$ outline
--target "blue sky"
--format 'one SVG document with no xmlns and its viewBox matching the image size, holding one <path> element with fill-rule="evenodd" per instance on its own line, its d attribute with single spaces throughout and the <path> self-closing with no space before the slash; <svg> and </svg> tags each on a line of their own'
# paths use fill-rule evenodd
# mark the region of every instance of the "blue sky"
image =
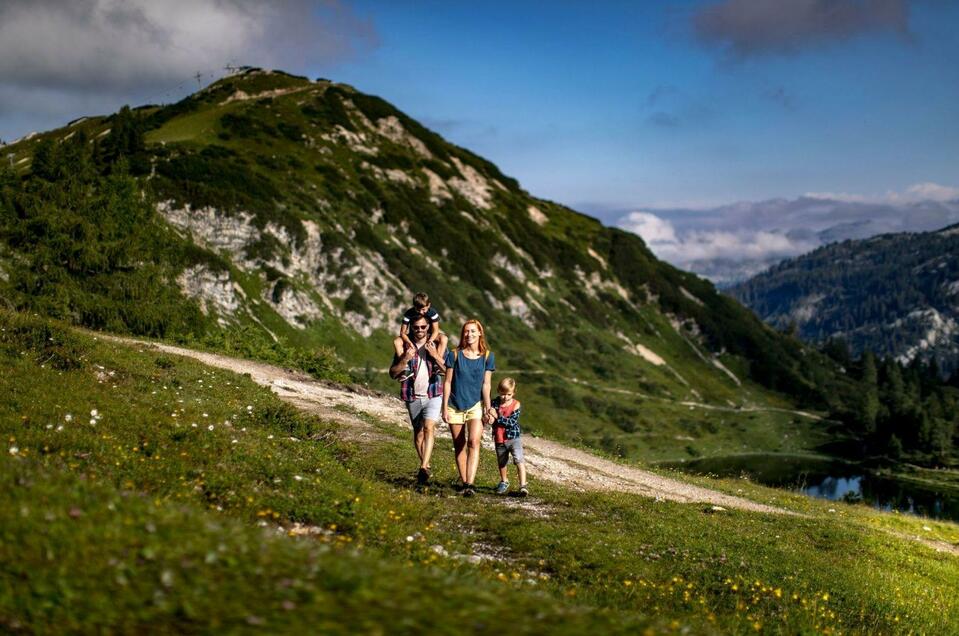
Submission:
<svg viewBox="0 0 959 636">
<path fill-rule="evenodd" d="M 845 37 L 810 37 L 790 52 L 764 51 L 737 58 L 695 33 L 696 12 L 716 2 L 490 3 L 425 2 L 409 3 L 360 2 L 353 5 L 357 13 L 372 18 L 380 38 L 379 46 L 351 62 L 323 65 L 315 70 L 385 97 L 455 141 L 494 161 L 536 194 L 595 211 L 653 207 L 713 206 L 734 201 L 796 196 L 810 191 L 879 194 L 925 181 L 958 186 L 959 124 L 959 4 L 940 2 L 907 4 L 907 32 L 869 27 Z"/>
<path fill-rule="evenodd" d="M 243 0 L 72 0 L 8 0 L 0 5 L 0 140 L 59 126 L 78 116 L 113 112 L 126 103 L 173 102 L 196 89 L 195 72 L 207 83 L 222 75 L 227 62 L 272 68 L 345 82 L 382 97 L 451 140 L 495 162 L 536 196 L 555 200 L 641 234 L 660 256 L 709 276 L 712 261 L 745 261 L 735 276 L 830 240 L 901 230 L 928 230 L 959 221 L 959 5 L 945 0 L 733 0 L 501 2 L 346 0 L 278 0 L 267 4 Z M 854 229 L 845 234 L 832 225 L 833 220 Z"/>
</svg>

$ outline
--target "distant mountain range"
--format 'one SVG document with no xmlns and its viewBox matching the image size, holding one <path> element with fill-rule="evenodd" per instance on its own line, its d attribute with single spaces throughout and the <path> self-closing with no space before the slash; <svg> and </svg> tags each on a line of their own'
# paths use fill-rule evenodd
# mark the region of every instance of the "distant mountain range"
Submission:
<svg viewBox="0 0 959 636">
<path fill-rule="evenodd" d="M 742 201 L 705 209 L 601 210 L 605 216 L 617 216 L 618 226 L 639 234 L 658 257 L 682 269 L 694 272 L 723 288 L 745 281 L 787 258 L 794 258 L 832 242 L 863 239 L 883 234 L 932 231 L 959 222 L 959 189 L 930 183 L 912 185 L 902 193 L 890 192 L 874 199 L 839 193 L 812 193 L 792 199 L 780 198 L 755 201 Z"/>
<path fill-rule="evenodd" d="M 766 322 L 779 329 L 793 329 L 805 340 L 819 342 L 834 338 L 842 338 L 856 355 L 868 349 L 880 356 L 892 356 L 905 365 L 918 358 L 927 361 L 935 360 L 943 374 L 959 370 L 959 224 L 932 232 L 887 234 L 863 240 L 849 240 L 824 246 L 800 257 L 787 260 L 744 282 L 726 289 L 728 293 L 750 307 Z"/>
</svg>

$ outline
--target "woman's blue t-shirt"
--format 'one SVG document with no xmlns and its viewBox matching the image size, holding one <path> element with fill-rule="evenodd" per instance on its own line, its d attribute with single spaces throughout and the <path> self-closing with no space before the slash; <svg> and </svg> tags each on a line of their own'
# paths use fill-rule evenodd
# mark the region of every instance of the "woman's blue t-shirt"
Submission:
<svg viewBox="0 0 959 636">
<path fill-rule="evenodd" d="M 473 406 L 482 399 L 482 387 L 486 371 L 495 371 L 495 362 L 493 353 L 489 352 L 488 356 L 481 355 L 477 358 L 472 360 L 463 355 L 462 351 L 457 352 L 454 357 L 454 351 L 447 351 L 445 358 L 445 365 L 447 369 L 453 369 L 453 375 L 451 391 L 449 402 L 456 410 L 466 410 Z"/>
</svg>

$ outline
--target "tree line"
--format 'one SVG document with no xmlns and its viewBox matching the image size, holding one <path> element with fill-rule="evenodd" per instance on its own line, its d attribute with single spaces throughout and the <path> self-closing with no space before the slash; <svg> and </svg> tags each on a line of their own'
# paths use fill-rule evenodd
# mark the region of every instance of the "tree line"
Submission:
<svg viewBox="0 0 959 636">
<path fill-rule="evenodd" d="M 844 423 L 850 433 L 860 440 L 859 452 L 867 459 L 896 462 L 907 461 L 928 466 L 948 466 L 956 463 L 956 450 L 959 446 L 959 374 L 953 374 L 947 381 L 943 379 L 936 361 L 925 362 L 918 358 L 905 365 L 890 357 L 878 358 L 870 351 L 866 351 L 857 359 L 853 358 L 846 343 L 840 339 L 832 339 L 822 347 L 822 351 L 839 365 L 856 382 L 845 395 L 835 395 L 831 416 Z"/>
</svg>

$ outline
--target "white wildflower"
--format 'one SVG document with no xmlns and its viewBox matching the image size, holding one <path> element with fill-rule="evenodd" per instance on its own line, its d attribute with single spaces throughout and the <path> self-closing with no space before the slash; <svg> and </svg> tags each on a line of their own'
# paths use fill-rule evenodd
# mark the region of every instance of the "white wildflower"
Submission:
<svg viewBox="0 0 959 636">
<path fill-rule="evenodd" d="M 20 449 L 16 446 L 10 446 L 9 451 L 10 455 L 17 455 Z"/>
<path fill-rule="evenodd" d="M 214 426 L 215 425 L 211 424 L 208 427 L 209 432 L 214 430 Z"/>
</svg>

